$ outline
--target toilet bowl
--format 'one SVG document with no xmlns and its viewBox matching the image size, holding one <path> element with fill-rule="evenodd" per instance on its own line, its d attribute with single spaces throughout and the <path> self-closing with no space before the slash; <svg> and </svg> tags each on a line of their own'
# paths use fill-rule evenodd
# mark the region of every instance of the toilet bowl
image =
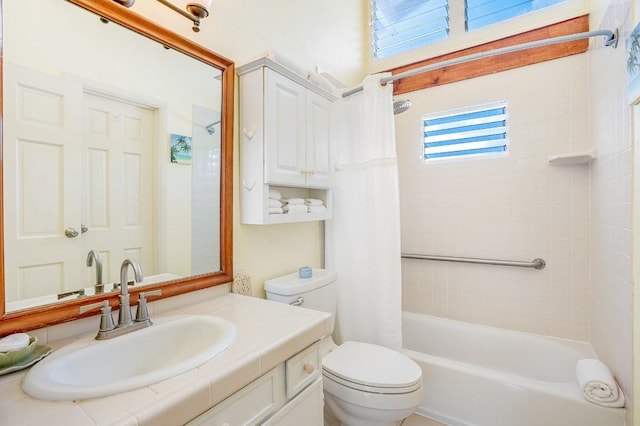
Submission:
<svg viewBox="0 0 640 426">
<path fill-rule="evenodd" d="M 325 424 L 331 425 L 337 423 L 348 426 L 389 426 L 398 425 L 400 421 L 412 414 L 420 404 L 423 395 L 422 372 L 419 366 L 412 360 L 397 351 L 378 345 L 362 342 L 348 341 L 336 346 L 331 340 L 328 351 L 322 358 L 323 385 L 325 396 Z M 307 308 L 319 310 L 335 315 L 335 310 L 337 291 L 335 282 L 337 274 L 323 269 L 313 269 L 311 278 L 301 278 L 295 273 L 265 281 L 264 287 L 269 300 L 298 305 Z"/>
<path fill-rule="evenodd" d="M 412 414 L 421 403 L 423 391 L 421 369 L 416 363 L 403 355 L 386 347 L 360 342 L 348 341 L 339 346 L 322 359 L 325 399 L 328 406 L 335 415 L 345 425 L 393 425 Z"/>
</svg>

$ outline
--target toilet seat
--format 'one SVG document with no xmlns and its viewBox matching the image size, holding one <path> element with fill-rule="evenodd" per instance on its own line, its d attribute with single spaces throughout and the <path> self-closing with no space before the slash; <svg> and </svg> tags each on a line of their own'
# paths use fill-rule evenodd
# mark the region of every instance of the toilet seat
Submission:
<svg viewBox="0 0 640 426">
<path fill-rule="evenodd" d="M 421 388 L 422 384 L 422 372 L 420 367 L 412 360 L 400 353 L 385 347 L 361 342 L 345 342 L 322 358 L 323 374 L 326 378 L 344 386 L 361 391 L 379 394 L 398 394 L 409 393 Z"/>
</svg>

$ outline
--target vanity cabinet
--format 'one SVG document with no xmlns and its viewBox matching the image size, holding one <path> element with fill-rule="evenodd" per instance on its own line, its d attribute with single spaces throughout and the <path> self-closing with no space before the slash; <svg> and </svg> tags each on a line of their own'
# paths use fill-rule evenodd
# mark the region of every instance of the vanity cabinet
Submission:
<svg viewBox="0 0 640 426">
<path fill-rule="evenodd" d="M 260 424 L 284 426 L 289 425 L 298 425 L 321 426 L 323 422 L 323 395 L 319 351 L 319 344 L 315 343 L 276 367 L 187 424 L 191 426 L 211 426 L 256 425 Z"/>
<path fill-rule="evenodd" d="M 263 58 L 239 68 L 240 129 L 241 221 L 248 224 L 263 224 L 323 220 L 331 217 L 331 188 L 333 184 L 333 168 L 331 152 L 331 141 L 335 96 L 269 58 Z M 275 188 L 287 197 L 323 199 L 327 212 L 298 214 L 269 214 L 269 189 Z"/>
</svg>

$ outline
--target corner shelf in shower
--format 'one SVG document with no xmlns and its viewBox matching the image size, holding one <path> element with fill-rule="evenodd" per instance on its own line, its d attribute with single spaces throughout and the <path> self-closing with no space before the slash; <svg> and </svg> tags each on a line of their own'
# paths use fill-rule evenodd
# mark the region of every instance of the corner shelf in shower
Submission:
<svg viewBox="0 0 640 426">
<path fill-rule="evenodd" d="M 591 150 L 579 152 L 574 152 L 565 154 L 557 155 L 550 156 L 548 161 L 550 165 L 570 165 L 589 164 L 593 162 L 596 158 L 595 152 L 592 148 Z"/>
</svg>

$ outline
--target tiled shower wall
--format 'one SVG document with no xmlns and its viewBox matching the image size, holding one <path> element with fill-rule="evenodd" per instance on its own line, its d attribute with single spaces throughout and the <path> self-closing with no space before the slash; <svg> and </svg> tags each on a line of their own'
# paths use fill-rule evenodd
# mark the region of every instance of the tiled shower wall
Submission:
<svg viewBox="0 0 640 426">
<path fill-rule="evenodd" d="M 587 54 L 582 54 L 412 93 L 407 96 L 414 103 L 410 110 L 395 117 L 400 176 L 402 250 L 406 253 L 428 254 L 530 261 L 539 256 L 548 263 L 544 270 L 403 259 L 403 306 L 405 310 L 500 327 L 589 341 L 590 272 L 589 165 L 549 165 L 549 156 L 589 150 L 589 127 Z M 450 160 L 426 163 L 421 160 L 421 115 L 492 102 L 506 100 L 508 104 L 508 155 L 497 158 Z"/>
<path fill-rule="evenodd" d="M 591 310 L 591 342 L 600 359 L 607 364 L 617 378 L 627 397 L 627 408 L 631 406 L 632 366 L 632 214 L 632 181 L 633 159 L 631 129 L 631 116 L 626 93 L 626 56 L 624 43 L 632 27 L 630 0 L 615 0 L 610 2 L 593 2 L 594 9 L 591 15 L 591 28 L 596 29 L 619 29 L 621 39 L 616 49 L 603 47 L 601 41 L 593 46 L 589 54 L 590 117 L 591 139 L 598 153 L 598 160 L 592 165 L 591 245 L 592 259 Z"/>
</svg>

